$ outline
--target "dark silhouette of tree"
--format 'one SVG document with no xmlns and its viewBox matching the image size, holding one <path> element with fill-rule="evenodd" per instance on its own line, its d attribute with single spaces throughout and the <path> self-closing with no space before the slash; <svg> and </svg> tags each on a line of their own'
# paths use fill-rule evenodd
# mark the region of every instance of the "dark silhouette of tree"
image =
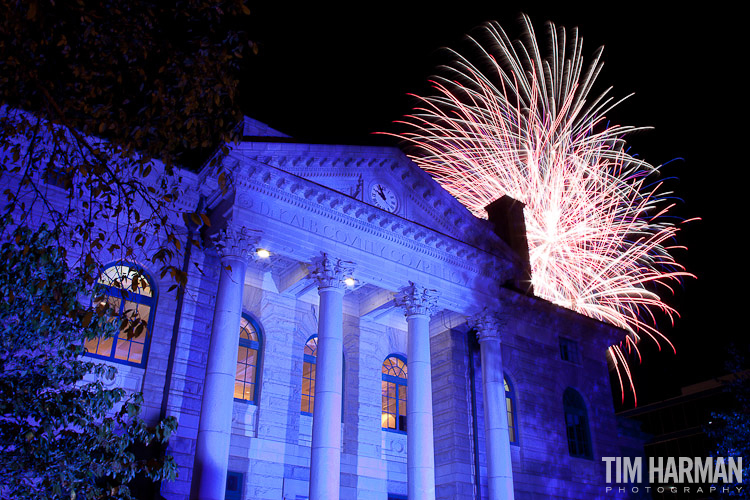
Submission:
<svg viewBox="0 0 750 500">
<path fill-rule="evenodd" d="M 107 389 L 103 381 L 114 378 L 116 369 L 83 356 L 85 340 L 111 337 L 119 326 L 115 313 L 102 301 L 96 306 L 81 304 L 98 292 L 81 277 L 72 277 L 66 263 L 66 251 L 58 245 L 55 233 L 43 227 L 36 232 L 26 229 L 15 229 L 13 240 L 2 244 L 0 274 L 0 494 L 4 498 L 72 498 L 83 499 L 106 498 L 129 499 L 132 493 L 127 485 L 139 472 L 153 480 L 172 479 L 176 474 L 176 466 L 170 456 L 159 459 L 138 460 L 132 451 L 134 446 L 164 443 L 177 426 L 172 416 L 150 428 L 139 416 L 142 402 L 141 394 L 128 394 L 121 388 Z"/>
<path fill-rule="evenodd" d="M 0 241 L 3 250 L 0 282 L 0 498 L 129 498 L 128 482 L 139 473 L 156 480 L 172 478 L 176 472 L 169 456 L 137 461 L 131 450 L 165 440 L 176 424 L 171 418 L 150 429 L 137 417 L 142 396 L 105 388 L 100 380 L 113 377 L 117 369 L 83 358 L 85 341 L 121 330 L 134 337 L 144 325 L 136 316 L 115 321 L 96 283 L 105 262 L 137 260 L 151 265 L 174 281 L 172 288 L 184 286 L 188 275 L 179 258 L 187 245 L 201 245 L 185 232 L 185 224 L 209 224 L 199 205 L 177 204 L 183 187 L 176 165 L 195 167 L 222 157 L 241 120 L 238 95 L 239 66 L 247 49 L 256 49 L 239 28 L 249 11 L 242 0 L 178 0 L 174 2 L 140 0 L 0 0 L 0 223 Z"/>
<path fill-rule="evenodd" d="M 750 371 L 742 369 L 746 363 L 746 357 L 735 346 L 729 350 L 731 358 L 726 367 L 732 375 L 726 383 L 725 390 L 729 391 L 731 402 L 727 408 L 721 411 L 712 413 L 712 420 L 705 430 L 715 446 L 713 456 L 720 457 L 743 457 L 742 469 L 743 483 L 750 477 L 750 422 Z M 722 493 L 722 497 L 737 498 L 747 498 L 746 488 L 739 492 L 731 487 L 729 492 Z"/>
</svg>

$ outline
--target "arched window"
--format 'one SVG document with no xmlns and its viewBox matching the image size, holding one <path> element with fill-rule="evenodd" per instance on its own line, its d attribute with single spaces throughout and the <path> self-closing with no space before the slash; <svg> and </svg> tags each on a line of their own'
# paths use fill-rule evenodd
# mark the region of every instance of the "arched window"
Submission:
<svg viewBox="0 0 750 500">
<path fill-rule="evenodd" d="M 312 414 L 314 407 L 315 380 L 317 352 L 317 343 L 318 339 L 317 335 L 312 335 L 304 346 L 303 363 L 302 391 L 301 408 L 301 412 L 305 414 Z"/>
<path fill-rule="evenodd" d="M 303 356 L 303 371 L 302 386 L 301 413 L 312 415 L 314 407 L 316 368 L 318 340 L 318 336 L 314 335 L 310 337 L 305 345 Z M 342 353 L 342 385 L 341 420 L 343 423 L 344 415 L 345 364 L 345 357 Z"/>
<path fill-rule="evenodd" d="M 85 345 L 89 355 L 135 366 L 145 366 L 156 300 L 156 295 L 151 278 L 142 268 L 125 263 L 108 266 L 101 274 L 98 280 L 98 286 L 102 287 L 104 296 L 103 303 L 107 302 L 113 310 L 120 327 L 112 338 L 98 338 L 87 341 Z"/>
<path fill-rule="evenodd" d="M 234 398 L 252 403 L 257 403 L 260 360 L 262 339 L 259 326 L 250 316 L 243 314 L 241 318 L 235 385 Z"/>
<path fill-rule="evenodd" d="M 511 444 L 518 444 L 518 432 L 516 412 L 515 394 L 512 386 L 505 375 L 504 378 L 504 384 L 506 400 L 506 406 L 509 436 L 509 440 Z"/>
<path fill-rule="evenodd" d="M 572 388 L 567 388 L 564 392 L 563 400 L 568 446 L 570 455 L 576 457 L 592 459 L 592 450 L 587 413 L 584 401 L 580 394 Z"/>
<path fill-rule="evenodd" d="M 381 424 L 383 429 L 389 429 L 405 432 L 407 423 L 406 412 L 407 390 L 407 368 L 406 361 L 403 357 L 396 355 L 390 355 L 384 362 L 382 366 L 382 411 Z"/>
</svg>

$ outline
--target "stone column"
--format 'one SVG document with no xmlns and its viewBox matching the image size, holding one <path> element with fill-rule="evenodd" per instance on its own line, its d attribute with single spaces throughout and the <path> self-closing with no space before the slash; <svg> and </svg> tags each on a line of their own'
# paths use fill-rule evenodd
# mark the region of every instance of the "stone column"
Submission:
<svg viewBox="0 0 750 500">
<path fill-rule="evenodd" d="M 434 290 L 429 290 L 410 282 L 410 286 L 403 288 L 395 298 L 395 303 L 404 309 L 408 324 L 407 371 L 408 375 L 407 394 L 407 461 L 408 499 L 413 500 L 435 500 L 435 482 L 431 369 L 429 326 L 430 317 L 434 312 L 438 296 Z"/>
<path fill-rule="evenodd" d="M 511 453 L 508 427 L 503 365 L 502 359 L 500 333 L 502 321 L 495 315 L 486 310 L 472 318 L 470 322 L 476 330 L 480 347 L 483 390 L 487 472 L 489 500 L 512 500 L 514 496 Z"/>
<path fill-rule="evenodd" d="M 317 282 L 320 299 L 319 304 L 318 337 L 312 432 L 309 496 L 310 500 L 339 500 L 341 445 L 341 421 L 343 366 L 343 298 L 345 287 L 343 280 L 351 275 L 352 269 L 351 263 L 331 258 L 324 254 L 319 258 L 315 259 L 309 267 L 311 277 Z"/>
<path fill-rule="evenodd" d="M 204 384 L 193 474 L 194 481 L 193 496 L 200 500 L 223 500 L 225 493 L 231 431 L 234 386 L 236 370 L 242 302 L 246 266 L 254 253 L 258 239 L 245 228 L 229 226 L 214 237 L 215 247 L 221 258 L 220 276 L 209 343 L 206 373 Z"/>
</svg>

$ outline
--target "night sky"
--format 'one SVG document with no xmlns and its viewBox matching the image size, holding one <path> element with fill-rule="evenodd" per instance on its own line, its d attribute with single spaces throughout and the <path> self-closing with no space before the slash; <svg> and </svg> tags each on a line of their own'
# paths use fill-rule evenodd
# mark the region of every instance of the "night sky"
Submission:
<svg viewBox="0 0 750 500">
<path fill-rule="evenodd" d="M 498 20 L 513 39 L 521 33 L 520 12 L 530 14 L 539 38 L 548 19 L 566 28 L 579 27 L 587 63 L 595 49 L 604 44 L 604 69 L 592 94 L 613 85 L 613 96 L 636 94 L 607 116 L 614 123 L 655 128 L 630 137 L 631 150 L 655 165 L 671 162 L 663 169 L 663 177 L 676 177 L 668 183 L 682 201 L 675 213 L 684 219 L 698 217 L 703 220 L 687 225 L 676 243 L 690 248 L 677 259 L 699 278 L 687 280 L 668 301 L 682 313 L 674 329 L 666 322 L 661 328 L 679 349 L 676 357 L 668 347 L 660 353 L 652 342 L 641 343 L 645 364 L 636 370 L 639 404 L 678 394 L 680 387 L 723 373 L 729 343 L 748 346 L 744 284 L 748 274 L 743 264 L 748 250 L 743 241 L 747 177 L 747 80 L 739 74 L 746 61 L 747 41 L 741 13 L 723 10 L 714 2 L 711 10 L 667 12 L 616 2 L 590 9 L 559 1 L 555 7 L 528 7 L 512 2 L 455 2 L 455 9 L 435 8 L 428 4 L 375 2 L 334 6 L 311 2 L 300 6 L 274 1 L 274 5 L 250 5 L 252 13 L 247 28 L 261 50 L 248 60 L 242 86 L 245 113 L 304 142 L 397 145 L 396 140 L 371 133 L 396 130 L 391 123 L 410 111 L 413 102 L 407 93 L 427 94 L 428 79 L 438 65 L 449 61 L 440 47 L 462 48 L 462 36 L 487 20 Z"/>
</svg>

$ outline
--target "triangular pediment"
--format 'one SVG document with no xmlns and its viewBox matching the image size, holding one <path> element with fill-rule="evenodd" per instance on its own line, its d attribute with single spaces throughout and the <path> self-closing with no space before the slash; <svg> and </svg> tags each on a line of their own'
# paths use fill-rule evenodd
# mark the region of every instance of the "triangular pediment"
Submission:
<svg viewBox="0 0 750 500">
<path fill-rule="evenodd" d="M 490 223 L 473 215 L 434 180 L 398 149 L 390 147 L 307 144 L 285 141 L 266 142 L 253 140 L 241 143 L 237 150 L 244 162 L 255 162 L 272 167 L 310 181 L 347 196 L 365 204 L 473 246 L 513 260 L 515 256 L 505 243 L 493 233 Z"/>
<path fill-rule="evenodd" d="M 289 138 L 290 136 L 272 128 L 266 124 L 244 115 L 242 126 L 242 138 L 265 137 L 270 137 Z"/>
</svg>

